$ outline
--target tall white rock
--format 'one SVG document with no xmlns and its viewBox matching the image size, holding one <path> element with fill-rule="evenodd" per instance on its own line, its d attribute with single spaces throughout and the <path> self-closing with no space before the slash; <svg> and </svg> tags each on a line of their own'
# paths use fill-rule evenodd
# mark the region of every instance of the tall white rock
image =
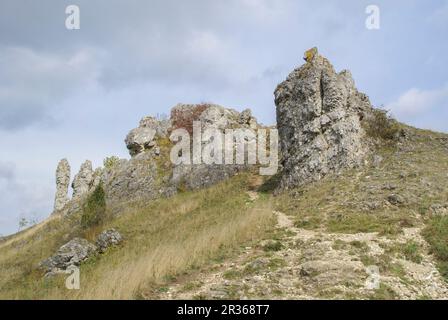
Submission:
<svg viewBox="0 0 448 320">
<path fill-rule="evenodd" d="M 62 159 L 59 163 L 57 167 L 56 174 L 56 191 L 54 207 L 54 212 L 62 210 L 69 200 L 68 194 L 68 190 L 70 182 L 70 167 L 69 163 L 66 159 Z"/>
<path fill-rule="evenodd" d="M 91 161 L 87 160 L 81 165 L 80 171 L 75 176 L 72 184 L 73 192 L 73 199 L 78 199 L 84 194 L 88 192 L 92 188 L 94 178 L 94 174 Z"/>
</svg>

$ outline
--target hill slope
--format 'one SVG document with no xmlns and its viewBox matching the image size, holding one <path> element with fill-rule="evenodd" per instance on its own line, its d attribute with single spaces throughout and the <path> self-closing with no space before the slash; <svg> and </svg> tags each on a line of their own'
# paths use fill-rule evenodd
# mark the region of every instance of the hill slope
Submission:
<svg viewBox="0 0 448 320">
<path fill-rule="evenodd" d="M 448 227 L 448 135 L 415 129 L 407 127 L 407 139 L 395 146 L 388 145 L 379 149 L 374 162 L 361 169 L 354 169 L 337 176 L 329 176 L 318 182 L 284 193 L 274 199 L 275 214 L 278 220 L 276 230 L 272 239 L 246 251 L 236 259 L 226 262 L 223 266 L 192 278 L 190 282 L 177 284 L 170 288 L 163 298 L 216 298 L 321 299 L 448 299 L 447 271 Z M 365 287 L 371 265 L 379 268 L 379 287 L 370 289 Z"/>
<path fill-rule="evenodd" d="M 447 273 L 448 253 L 448 135 L 406 127 L 406 137 L 399 144 L 382 146 L 363 168 L 349 170 L 339 175 L 329 175 L 320 181 L 273 196 L 269 183 L 250 173 L 240 174 L 208 189 L 181 193 L 169 199 L 161 199 L 147 203 L 135 203 L 115 218 L 110 218 L 97 228 L 80 229 L 78 214 L 66 219 L 55 216 L 39 225 L 0 242 L 0 298 L 50 299 L 55 298 L 242 298 L 294 299 L 335 298 L 359 299 L 380 298 L 422 299 L 427 298 L 448 298 Z M 64 288 L 64 276 L 45 280 L 36 265 L 75 235 L 93 239 L 101 230 L 114 226 L 126 239 L 121 245 L 81 265 L 81 290 L 70 291 Z M 369 289 L 364 285 L 369 275 L 367 266 L 379 267 L 380 285 L 379 289 Z"/>
</svg>

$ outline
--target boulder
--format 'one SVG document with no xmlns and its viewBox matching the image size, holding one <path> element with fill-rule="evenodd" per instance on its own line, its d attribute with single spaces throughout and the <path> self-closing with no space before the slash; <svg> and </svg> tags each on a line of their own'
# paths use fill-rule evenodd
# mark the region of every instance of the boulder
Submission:
<svg viewBox="0 0 448 320">
<path fill-rule="evenodd" d="M 66 270 L 70 266 L 78 266 L 84 261 L 96 253 L 97 249 L 96 246 L 90 243 L 86 240 L 81 238 L 75 238 L 70 241 L 59 248 L 55 255 L 45 260 L 40 263 L 40 267 L 48 273 L 56 273 L 61 270 Z"/>
<path fill-rule="evenodd" d="M 306 64 L 294 70 L 285 81 L 279 84 L 275 92 L 275 103 L 277 107 L 277 127 L 279 131 L 279 136 L 283 170 L 280 177 L 279 189 L 290 189 L 321 178 L 330 173 L 336 173 L 343 169 L 361 165 L 368 152 L 365 133 L 361 125 L 361 120 L 370 113 L 371 105 L 366 95 L 358 92 L 354 85 L 353 79 L 349 71 L 336 72 L 330 62 L 325 58 L 318 54 L 317 49 L 313 48 L 305 53 Z"/>
<path fill-rule="evenodd" d="M 99 252 L 102 253 L 106 251 L 109 247 L 117 245 L 122 242 L 122 237 L 120 233 L 114 229 L 111 229 L 104 231 L 97 237 L 96 244 L 97 247 Z"/>
</svg>

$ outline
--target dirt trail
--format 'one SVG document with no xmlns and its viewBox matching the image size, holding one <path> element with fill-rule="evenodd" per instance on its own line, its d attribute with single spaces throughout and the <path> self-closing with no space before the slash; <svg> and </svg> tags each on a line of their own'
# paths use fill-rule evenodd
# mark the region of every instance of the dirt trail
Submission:
<svg viewBox="0 0 448 320">
<path fill-rule="evenodd" d="M 225 262 L 211 270 L 203 272 L 187 282 L 177 284 L 169 288 L 160 298 L 165 299 L 341 299 L 367 299 L 372 298 L 419 299 L 423 298 L 440 299 L 448 299 L 448 288 L 435 266 L 433 259 L 428 253 L 427 245 L 420 234 L 420 228 L 405 229 L 403 234 L 393 239 L 373 233 L 343 234 L 335 234 L 296 228 L 290 217 L 281 212 L 273 211 L 277 218 L 277 230 L 281 239 L 264 241 L 254 248 L 245 248 L 244 252 L 234 259 Z M 423 249 L 419 257 L 422 261 L 412 262 L 393 251 L 411 240 L 419 244 Z M 255 201 L 259 198 L 256 192 L 250 191 L 250 201 Z M 370 266 L 377 266 L 379 274 L 370 275 Z"/>
</svg>

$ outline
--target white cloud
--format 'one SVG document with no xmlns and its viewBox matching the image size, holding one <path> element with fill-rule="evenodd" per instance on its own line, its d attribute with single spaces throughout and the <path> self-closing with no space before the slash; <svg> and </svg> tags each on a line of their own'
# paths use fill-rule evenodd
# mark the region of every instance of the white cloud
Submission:
<svg viewBox="0 0 448 320">
<path fill-rule="evenodd" d="M 0 90 L 0 129 L 15 129 L 39 122 L 51 122 L 51 108 L 75 91 L 82 87 L 87 87 L 95 83 L 98 73 L 97 53 L 93 50 L 86 48 L 69 54 L 61 55 L 35 50 L 25 47 L 1 47 L 0 52 Z"/>
<path fill-rule="evenodd" d="M 393 102 L 386 106 L 398 117 L 403 117 L 405 118 L 418 116 L 422 114 L 427 113 L 437 108 L 444 107 L 448 107 L 448 84 L 440 88 L 429 90 L 424 90 L 416 88 L 412 88 L 404 93 L 394 102 Z"/>
</svg>

